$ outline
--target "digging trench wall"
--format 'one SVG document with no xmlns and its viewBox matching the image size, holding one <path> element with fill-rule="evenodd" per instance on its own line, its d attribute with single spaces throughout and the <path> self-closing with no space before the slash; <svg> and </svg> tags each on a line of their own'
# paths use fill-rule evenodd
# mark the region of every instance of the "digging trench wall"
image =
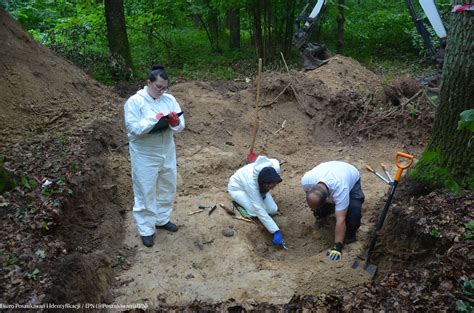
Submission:
<svg viewBox="0 0 474 313">
<path fill-rule="evenodd" d="M 422 232 L 418 223 L 419 214 L 412 214 L 406 213 L 410 206 L 410 198 L 428 194 L 431 189 L 425 189 L 421 190 L 417 183 L 407 179 L 405 187 L 403 178 L 401 182 L 402 187 L 398 190 L 390 207 L 382 229 L 378 238 L 378 242 L 374 251 L 373 258 L 374 263 L 378 264 L 378 278 L 391 271 L 422 266 L 431 261 L 435 260 L 440 256 L 444 255 L 452 244 L 447 238 L 436 238 L 428 234 Z M 380 213 L 385 203 L 385 196 L 378 203 L 377 207 L 381 209 L 374 210 L 373 219 L 374 223 L 378 222 Z"/>
<path fill-rule="evenodd" d="M 52 265 L 54 286 L 47 291 L 43 303 L 104 303 L 111 299 L 110 291 L 114 280 L 114 268 L 118 263 L 117 258 L 123 238 L 123 223 L 125 211 L 117 195 L 116 174 L 109 167 L 105 158 L 111 146 L 117 146 L 117 141 L 111 134 L 115 133 L 111 124 L 98 124 L 93 127 L 94 134 L 86 148 L 90 157 L 84 162 L 84 166 L 91 169 L 87 174 L 77 177 L 73 191 L 74 195 L 66 205 L 57 235 L 65 241 L 68 254 Z"/>
</svg>

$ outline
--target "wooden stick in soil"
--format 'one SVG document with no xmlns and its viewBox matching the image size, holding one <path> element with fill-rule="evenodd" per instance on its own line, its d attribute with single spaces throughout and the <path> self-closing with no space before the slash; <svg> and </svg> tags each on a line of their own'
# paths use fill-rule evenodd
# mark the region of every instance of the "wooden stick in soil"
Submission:
<svg viewBox="0 0 474 313">
<path fill-rule="evenodd" d="M 253 151 L 255 143 L 257 131 L 258 131 L 259 117 L 259 106 L 260 98 L 261 78 L 262 64 L 262 60 L 263 59 L 259 58 L 258 63 L 257 85 L 256 107 L 255 119 L 254 122 L 252 134 L 252 139 L 250 147 L 250 152 L 248 156 L 247 157 L 247 161 L 253 162 L 257 158 Z"/>
<path fill-rule="evenodd" d="M 261 108 L 265 107 L 270 106 L 277 101 L 278 98 L 285 92 L 287 88 L 291 86 L 291 81 L 277 96 L 277 97 L 268 103 L 260 106 L 260 108 Z"/>
<path fill-rule="evenodd" d="M 411 102 L 420 95 L 422 94 L 423 90 L 424 89 L 420 89 L 419 91 L 405 102 L 402 104 L 402 108 L 404 107 Z"/>
<path fill-rule="evenodd" d="M 297 101 L 299 105 L 303 107 L 302 104 L 299 99 L 298 94 L 295 89 L 293 85 L 293 82 L 294 80 L 290 73 L 285 59 L 282 52 L 280 52 L 282 58 L 286 68 L 288 75 L 290 79 L 290 86 L 293 91 L 294 94 Z"/>
<path fill-rule="evenodd" d="M 432 107 L 436 109 L 437 107 L 437 106 L 429 97 L 426 91 L 423 91 L 424 94 L 428 102 Z"/>
<path fill-rule="evenodd" d="M 250 223 L 254 223 L 253 220 L 246 218 L 238 216 L 232 216 L 232 218 L 239 220 L 240 220 Z"/>
<path fill-rule="evenodd" d="M 235 216 L 235 212 L 228 207 L 221 203 L 221 204 L 218 205 L 226 211 L 226 213 L 227 213 L 232 216 Z"/>
</svg>

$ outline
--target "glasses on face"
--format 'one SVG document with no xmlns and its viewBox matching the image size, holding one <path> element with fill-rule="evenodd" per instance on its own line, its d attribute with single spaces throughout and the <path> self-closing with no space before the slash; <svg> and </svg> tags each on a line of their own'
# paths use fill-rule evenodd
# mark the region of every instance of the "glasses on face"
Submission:
<svg viewBox="0 0 474 313">
<path fill-rule="evenodd" d="M 163 93 L 167 91 L 168 91 L 168 86 L 160 86 L 153 84 L 152 84 L 157 91 L 161 93 Z"/>
</svg>

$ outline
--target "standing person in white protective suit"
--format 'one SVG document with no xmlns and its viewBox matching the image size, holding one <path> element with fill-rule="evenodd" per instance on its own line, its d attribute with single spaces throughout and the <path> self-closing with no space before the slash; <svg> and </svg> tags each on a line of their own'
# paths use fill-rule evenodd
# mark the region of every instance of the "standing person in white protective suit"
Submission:
<svg viewBox="0 0 474 313">
<path fill-rule="evenodd" d="M 234 202 L 244 208 L 250 216 L 257 217 L 265 227 L 273 236 L 273 244 L 280 246 L 284 243 L 281 232 L 271 216 L 277 213 L 278 209 L 277 205 L 268 191 L 273 189 L 277 184 L 281 182 L 279 161 L 275 159 L 270 159 L 265 156 L 259 156 L 256 161 L 241 168 L 230 177 L 228 185 L 228 191 Z"/>
<path fill-rule="evenodd" d="M 124 110 L 126 127 L 128 135 L 134 197 L 133 215 L 135 223 L 144 245 L 148 247 L 153 246 L 155 234 L 155 227 L 162 228 L 172 232 L 177 232 L 177 226 L 169 220 L 173 209 L 172 205 L 176 195 L 176 151 L 173 137 L 174 133 L 182 131 L 185 127 L 185 123 L 180 106 L 174 97 L 167 93 L 169 85 L 169 78 L 162 65 L 154 65 L 147 78 L 147 85 L 126 101 Z"/>
</svg>

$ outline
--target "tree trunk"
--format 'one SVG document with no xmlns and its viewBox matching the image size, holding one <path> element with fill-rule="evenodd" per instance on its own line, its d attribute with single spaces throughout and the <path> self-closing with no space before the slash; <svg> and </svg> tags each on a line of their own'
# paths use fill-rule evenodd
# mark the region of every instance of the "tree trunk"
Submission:
<svg viewBox="0 0 474 313">
<path fill-rule="evenodd" d="M 285 24 L 285 34 L 283 38 L 283 44 L 282 48 L 283 52 L 286 58 L 289 54 L 292 46 L 292 41 L 294 30 L 296 17 L 295 14 L 295 0 L 288 0 L 287 3 L 286 9 Z"/>
<path fill-rule="evenodd" d="M 236 8 L 234 8 L 229 10 L 228 11 L 229 30 L 230 34 L 230 40 L 229 44 L 230 48 L 240 48 L 240 39 L 241 41 L 240 34 L 240 9 Z"/>
<path fill-rule="evenodd" d="M 337 36 L 336 47 L 336 51 L 339 55 L 343 53 L 344 45 L 344 35 L 345 9 L 345 0 L 338 0 L 338 7 L 337 26 Z"/>
<path fill-rule="evenodd" d="M 270 28 L 271 24 L 270 19 L 269 8 L 268 1 L 266 0 L 262 0 L 262 4 L 263 26 L 262 28 L 263 32 L 263 57 L 264 65 L 266 60 L 268 60 L 270 53 L 270 42 L 271 32 Z"/>
<path fill-rule="evenodd" d="M 444 64 L 440 97 L 440 103 L 436 112 L 431 140 L 425 153 L 432 152 L 438 156 L 435 162 L 423 161 L 422 155 L 420 170 L 417 169 L 417 174 L 424 172 L 434 173 L 434 180 L 436 180 L 436 173 L 444 173 L 437 179 L 446 184 L 452 184 L 453 180 L 462 187 L 472 184 L 470 188 L 474 188 L 474 145 L 469 142 L 473 134 L 466 130 L 458 130 L 457 127 L 461 112 L 473 108 L 474 86 L 474 11 L 451 13 L 450 19 L 447 49 Z M 452 181 L 446 183 L 446 177 Z M 462 1 L 454 1 L 460 3 Z"/>
<path fill-rule="evenodd" d="M 133 64 L 130 52 L 125 21 L 123 4 L 123 0 L 105 0 L 105 13 L 107 29 L 107 36 L 110 52 L 114 61 L 118 62 L 118 64 L 123 64 L 127 73 L 125 74 L 125 78 L 129 78 L 133 72 Z"/>
<path fill-rule="evenodd" d="M 219 30 L 218 11 L 215 9 L 210 7 L 208 13 L 207 23 L 209 27 L 209 31 L 211 38 L 211 44 L 213 52 L 221 52 L 220 46 L 219 43 Z"/>
<path fill-rule="evenodd" d="M 261 17 L 261 12 L 260 1 L 258 0 L 256 2 L 255 0 L 256 4 L 252 9 L 253 17 L 253 24 L 254 36 L 255 44 L 257 52 L 257 58 L 263 58 L 264 53 L 263 48 L 264 47 L 263 42 L 262 34 Z"/>
</svg>

